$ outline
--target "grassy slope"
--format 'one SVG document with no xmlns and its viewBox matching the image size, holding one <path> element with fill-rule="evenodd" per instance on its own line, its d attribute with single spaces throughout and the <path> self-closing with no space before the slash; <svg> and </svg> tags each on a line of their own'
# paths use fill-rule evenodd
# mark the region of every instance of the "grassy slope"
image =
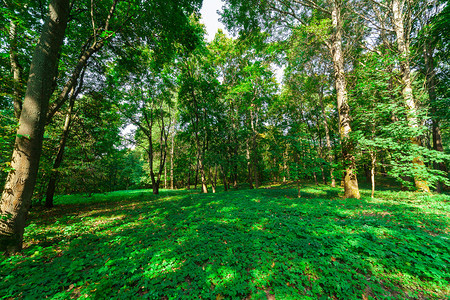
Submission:
<svg viewBox="0 0 450 300">
<path fill-rule="evenodd" d="M 338 197 L 338 189 L 322 188 L 307 187 L 302 190 L 304 197 L 299 199 L 295 189 L 267 189 L 234 191 L 209 195 L 191 194 L 187 191 L 163 191 L 160 197 L 153 196 L 150 191 L 118 192 L 86 198 L 79 196 L 68 196 L 59 199 L 60 205 L 49 212 L 36 208 L 31 215 L 31 223 L 26 230 L 26 248 L 23 255 L 0 259 L 0 297 L 68 299 L 84 296 L 94 299 L 112 298 L 189 299 L 271 299 L 273 294 L 278 299 L 382 299 L 429 298 L 444 299 L 450 295 L 450 237 L 449 232 L 450 196 L 427 197 L 405 192 L 379 192 L 379 199 L 344 200 Z"/>
</svg>

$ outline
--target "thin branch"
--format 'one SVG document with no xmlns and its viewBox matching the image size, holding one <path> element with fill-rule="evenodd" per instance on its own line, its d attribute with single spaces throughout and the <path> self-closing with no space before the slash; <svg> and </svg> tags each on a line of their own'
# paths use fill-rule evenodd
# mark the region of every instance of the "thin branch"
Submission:
<svg viewBox="0 0 450 300">
<path fill-rule="evenodd" d="M 94 0 L 91 0 L 91 7 L 90 11 L 92 27 L 93 31 L 94 43 L 96 43 L 97 30 L 96 29 L 94 17 Z"/>
<path fill-rule="evenodd" d="M 111 7 L 105 23 L 105 27 L 104 31 L 107 32 L 109 28 L 110 22 L 111 19 L 113 15 L 116 8 L 116 6 L 118 2 L 118 0 L 114 0 L 114 1 Z"/>
</svg>

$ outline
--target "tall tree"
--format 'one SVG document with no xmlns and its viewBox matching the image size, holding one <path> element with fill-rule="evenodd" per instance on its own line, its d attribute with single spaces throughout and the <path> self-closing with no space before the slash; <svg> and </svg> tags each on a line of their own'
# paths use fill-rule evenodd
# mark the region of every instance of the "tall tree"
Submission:
<svg viewBox="0 0 450 300">
<path fill-rule="evenodd" d="M 204 45 L 200 45 L 194 52 L 181 58 L 178 65 L 179 65 L 180 74 L 178 78 L 179 85 L 178 98 L 178 105 L 180 113 L 181 125 L 185 130 L 185 136 L 189 139 L 193 140 L 195 147 L 198 170 L 200 174 L 202 189 L 203 194 L 208 192 L 207 183 L 208 170 L 206 153 L 210 142 L 214 138 L 212 131 L 220 113 L 220 106 L 218 101 L 220 84 L 217 79 L 216 73 L 211 62 L 211 55 L 209 49 Z"/>
<path fill-rule="evenodd" d="M 165 170 L 169 141 L 169 135 L 173 122 L 174 117 L 172 111 L 174 105 L 174 83 L 176 75 L 173 69 L 167 65 L 160 71 L 152 67 L 153 59 L 148 48 L 144 48 L 142 51 L 134 52 L 136 61 L 133 68 L 127 72 L 126 76 L 122 76 L 118 77 L 113 75 L 114 70 L 109 72 L 110 81 L 110 97 L 116 104 L 123 115 L 130 123 L 138 128 L 135 138 L 136 144 L 142 148 L 146 153 L 153 193 L 158 195 L 163 171 Z"/>
<path fill-rule="evenodd" d="M 275 0 L 265 1 L 255 0 L 251 1 L 229 0 L 227 8 L 224 14 L 224 19 L 231 25 L 239 23 L 246 30 L 250 30 L 252 26 L 262 26 L 267 29 L 276 24 L 289 29 L 295 28 L 299 24 L 304 24 L 311 20 L 309 16 L 316 15 L 323 19 L 325 18 L 329 25 L 329 30 L 325 36 L 319 36 L 328 49 L 331 58 L 333 63 L 334 75 L 334 79 L 337 101 L 337 106 L 339 114 L 339 129 L 342 145 L 342 153 L 344 165 L 344 196 L 347 198 L 360 198 L 357 178 L 356 173 L 356 163 L 353 151 L 353 143 L 350 137 L 351 128 L 350 123 L 350 108 L 348 104 L 347 85 L 345 74 L 345 60 L 343 48 L 343 44 L 344 40 L 343 35 L 346 7 L 346 1 L 340 0 L 331 0 L 320 2 L 307 0 L 295 1 L 296 2 Z M 324 33 L 324 31 L 319 31 L 319 34 Z"/>
<path fill-rule="evenodd" d="M 413 51 L 417 53 L 421 53 L 423 58 L 419 66 L 426 79 L 426 86 L 429 98 L 432 127 L 432 135 L 433 149 L 440 152 L 444 152 L 442 137 L 441 126 L 445 124 L 443 121 L 448 120 L 448 111 L 449 104 L 448 89 L 446 83 L 448 77 L 445 73 L 447 72 L 449 54 L 448 52 L 450 43 L 447 37 L 450 33 L 450 5 L 445 6 L 441 11 L 442 3 L 436 1 L 433 6 L 429 7 L 422 21 L 421 28 L 418 35 L 413 44 Z M 447 168 L 444 161 L 435 163 L 434 167 L 446 173 Z M 439 194 L 443 189 L 443 182 L 438 182 L 435 189 Z"/>
<path fill-rule="evenodd" d="M 2 195 L 0 206 L 1 217 L 0 222 L 0 250 L 10 254 L 21 250 L 26 219 L 36 179 L 41 151 L 44 131 L 49 102 L 58 67 L 58 59 L 68 21 L 70 6 L 70 0 L 52 0 L 49 6 L 49 13 L 42 29 L 41 36 L 35 50 L 32 61 L 25 96 L 22 107 L 11 165 L 12 169 L 9 174 Z"/>
<path fill-rule="evenodd" d="M 415 98 L 414 97 L 411 77 L 410 56 L 410 38 L 409 34 L 411 33 L 411 13 L 413 9 L 410 5 L 409 1 L 403 0 L 392 0 L 391 5 L 392 18 L 394 30 L 396 34 L 398 52 L 400 56 L 400 65 L 402 76 L 402 94 L 405 104 L 408 109 L 410 127 L 417 132 L 420 125 L 418 118 L 417 119 L 419 109 Z M 426 179 L 415 176 L 415 184 L 418 189 L 429 192 L 430 190 Z M 413 161 L 420 169 L 424 164 L 423 160 L 419 157 L 415 157 Z M 418 134 L 411 138 L 413 144 L 420 146 L 421 144 Z"/>
</svg>

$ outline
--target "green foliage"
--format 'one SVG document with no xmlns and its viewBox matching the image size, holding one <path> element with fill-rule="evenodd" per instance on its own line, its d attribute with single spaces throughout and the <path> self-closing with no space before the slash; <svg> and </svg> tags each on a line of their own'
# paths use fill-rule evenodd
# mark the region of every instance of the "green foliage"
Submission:
<svg viewBox="0 0 450 300">
<path fill-rule="evenodd" d="M 0 109 L 0 185 L 3 186 L 7 173 L 11 170 L 10 161 L 14 143 L 15 139 L 15 135 L 14 134 L 17 126 L 17 122 L 13 114 L 12 110 L 8 109 Z"/>
<path fill-rule="evenodd" d="M 296 198 L 296 191 L 286 187 L 282 189 L 245 190 L 211 195 L 192 194 L 187 191 L 162 191 L 159 197 L 143 190 L 94 195 L 88 199 L 81 196 L 67 196 L 56 199 L 58 207 L 49 212 L 38 209 L 31 212 L 32 221 L 26 230 L 24 254 L 0 259 L 0 293 L 3 298 L 42 298 L 65 299 L 73 297 L 110 298 L 191 299 L 195 298 L 218 299 L 266 298 L 266 292 L 282 299 L 355 299 L 366 298 L 414 299 L 418 298 L 443 299 L 449 292 L 450 237 L 448 233 L 449 196 L 426 196 L 404 192 L 380 192 L 380 198 L 372 199 L 368 197 L 369 191 L 363 190 L 363 199 L 342 200 L 337 196 L 338 190 L 324 187 L 303 187 L 301 199 Z"/>
<path fill-rule="evenodd" d="M 449 183 L 448 174 L 433 168 L 433 163 L 447 162 L 450 158 L 448 154 L 430 149 L 426 147 L 410 142 L 414 137 L 426 137 L 428 128 L 424 125 L 416 127 L 411 127 L 410 118 L 416 118 L 422 124 L 426 123 L 426 108 L 422 108 L 416 115 L 411 115 L 406 107 L 402 104 L 401 87 L 395 84 L 400 75 L 393 70 L 396 62 L 395 56 L 390 53 L 383 54 L 371 53 L 361 58 L 362 62 L 355 71 L 355 76 L 358 83 L 352 93 L 352 104 L 355 109 L 355 115 L 353 138 L 358 141 L 357 146 L 362 152 L 372 152 L 377 156 L 384 157 L 386 161 L 385 167 L 388 167 L 388 173 L 407 187 L 412 188 L 411 178 L 421 178 L 426 180 L 430 186 L 435 186 L 438 181 Z M 418 165 L 413 162 L 418 156 L 423 161 L 424 165 Z"/>
</svg>

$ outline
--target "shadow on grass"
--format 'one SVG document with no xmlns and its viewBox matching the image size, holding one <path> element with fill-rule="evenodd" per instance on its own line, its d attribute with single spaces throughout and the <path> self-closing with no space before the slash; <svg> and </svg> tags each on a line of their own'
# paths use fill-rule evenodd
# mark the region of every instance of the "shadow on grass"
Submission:
<svg viewBox="0 0 450 300">
<path fill-rule="evenodd" d="M 404 299 L 409 298 L 442 298 L 449 293 L 449 281 L 450 247 L 448 237 L 448 211 L 437 212 L 425 206 L 420 206 L 392 201 L 373 201 L 367 198 L 342 200 L 320 189 L 316 192 L 307 188 L 302 198 L 296 198 L 296 190 L 262 189 L 203 195 L 184 191 L 165 193 L 158 197 L 145 193 L 137 193 L 122 201 L 108 201 L 87 205 L 67 205 L 53 210 L 53 216 L 45 221 L 42 213 L 31 225 L 27 238 L 36 240 L 25 250 L 25 256 L 17 256 L 0 261 L 0 293 L 6 297 L 67 299 L 86 295 L 94 299 L 114 298 L 185 299 L 267 299 L 271 293 L 278 299 L 308 299 L 328 298 L 349 299 L 365 297 Z"/>
</svg>

